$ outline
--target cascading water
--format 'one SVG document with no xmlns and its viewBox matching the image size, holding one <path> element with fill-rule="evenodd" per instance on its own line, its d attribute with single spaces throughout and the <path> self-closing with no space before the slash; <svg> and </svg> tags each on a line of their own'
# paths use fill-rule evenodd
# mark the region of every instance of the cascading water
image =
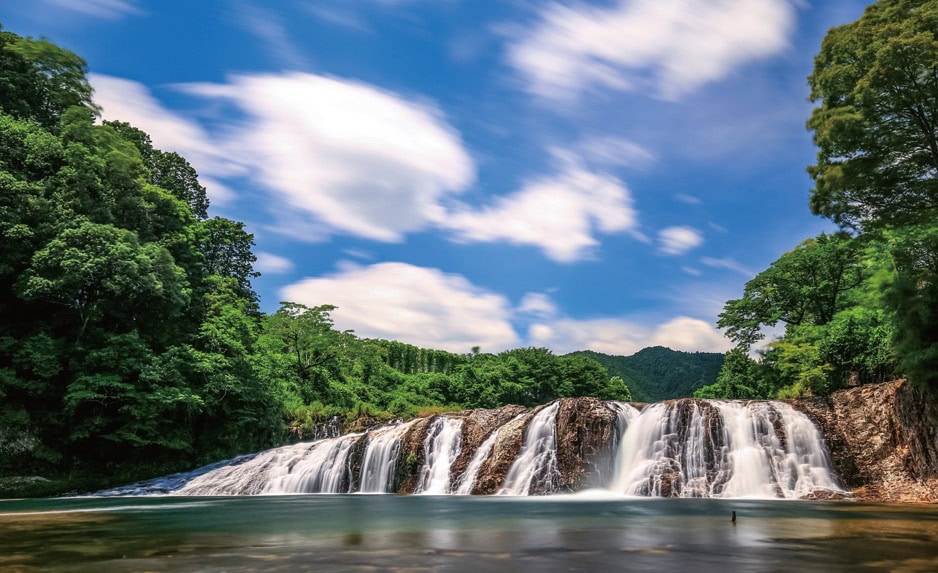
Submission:
<svg viewBox="0 0 938 573">
<path fill-rule="evenodd" d="M 498 495 L 509 495 L 522 496 L 534 493 L 550 493 L 554 488 L 558 476 L 556 418 L 560 403 L 555 402 L 540 411 L 531 421 L 525 433 L 525 442 L 518 456 L 512 464 L 507 474 L 502 487 L 499 491 Z"/>
<path fill-rule="evenodd" d="M 611 410 L 616 413 L 616 427 L 617 431 L 615 435 L 617 443 L 619 443 L 627 430 L 630 423 L 640 415 L 640 411 L 633 406 L 625 402 L 615 401 L 611 401 L 606 403 Z"/>
<path fill-rule="evenodd" d="M 351 434 L 311 443 L 301 443 L 266 451 L 241 464 L 224 466 L 195 477 L 174 494 L 211 496 L 226 495 L 254 495 L 270 493 L 345 493 L 348 487 L 346 461 L 353 445 L 363 434 Z"/>
<path fill-rule="evenodd" d="M 452 419 L 439 416 L 431 424 L 424 442 L 424 463 L 415 493 L 440 495 L 450 493 L 450 470 L 453 463 L 459 454 L 462 446 L 462 419 Z"/>
<path fill-rule="evenodd" d="M 513 422 L 525 416 L 525 414 L 521 414 L 511 419 L 501 427 L 495 429 L 477 449 L 462 476 L 456 489 L 455 493 L 461 495 L 467 495 L 471 494 L 475 482 L 481 469 L 490 456 L 495 444 L 502 429 Z"/>
<path fill-rule="evenodd" d="M 392 493 L 394 485 L 394 476 L 398 461 L 402 437 L 415 421 L 411 421 L 368 433 L 368 441 L 361 468 L 360 493 Z"/>
<path fill-rule="evenodd" d="M 352 435 L 325 440 L 316 447 L 311 449 L 308 454 L 288 469 L 287 473 L 271 479 L 263 493 L 347 493 L 349 488 L 347 461 L 352 448 L 361 434 Z"/>
<path fill-rule="evenodd" d="M 606 402 L 606 407 L 615 413 L 615 429 L 606 445 L 591 443 L 594 457 L 615 452 L 614 478 L 608 479 L 612 457 L 576 458 L 588 450 L 581 450 L 572 457 L 590 465 L 591 481 L 582 484 L 607 483 L 610 491 L 631 496 L 801 498 L 821 491 L 842 492 L 831 472 L 829 457 L 821 434 L 808 417 L 784 402 L 750 402 L 685 399 L 646 406 L 642 412 L 623 402 Z M 394 493 L 400 474 L 402 439 L 417 420 L 313 442 L 293 444 L 166 477 L 105 491 L 99 495 L 240 495 L 318 493 Z M 439 416 L 430 420 L 423 446 L 425 462 L 416 475 L 409 474 L 417 494 L 470 494 L 506 428 L 516 428 L 526 412 L 493 430 L 477 447 L 460 478 L 453 478 L 452 466 L 463 448 L 463 417 Z M 507 471 L 498 494 L 523 496 L 556 492 L 559 483 L 558 448 L 579 447 L 578 442 L 558 444 L 559 401 L 546 406 L 529 420 L 519 452 Z M 576 423 L 599 423 L 599 417 Z"/>
<path fill-rule="evenodd" d="M 773 497 L 796 498 L 819 489 L 838 490 L 820 434 L 807 417 L 786 404 L 777 402 L 737 402 L 680 400 L 676 402 L 655 404 L 645 409 L 629 426 L 619 446 L 616 476 L 609 489 L 629 495 L 675 497 Z"/>
</svg>

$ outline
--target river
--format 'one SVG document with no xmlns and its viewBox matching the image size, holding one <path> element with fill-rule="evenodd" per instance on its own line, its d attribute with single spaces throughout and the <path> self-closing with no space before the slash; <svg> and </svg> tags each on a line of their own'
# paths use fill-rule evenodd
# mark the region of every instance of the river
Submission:
<svg viewBox="0 0 938 573">
<path fill-rule="evenodd" d="M 323 495 L 233 497 L 200 497 L 74 498 L 0 501 L 0 570 L 69 572 L 86 571 L 355 571 L 605 571 L 622 570 L 664 572 L 801 571 L 885 571 L 938 572 L 938 507 L 770 500 L 720 499 L 639 499 L 613 496 L 600 491 L 575 495 L 538 497 Z M 732 510 L 739 518 L 731 523 Z"/>
</svg>

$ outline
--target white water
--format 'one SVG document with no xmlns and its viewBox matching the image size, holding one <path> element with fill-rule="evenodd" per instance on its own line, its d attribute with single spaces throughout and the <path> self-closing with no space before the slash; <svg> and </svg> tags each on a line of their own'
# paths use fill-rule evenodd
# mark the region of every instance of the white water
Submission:
<svg viewBox="0 0 938 573">
<path fill-rule="evenodd" d="M 463 420 L 458 418 L 452 419 L 439 416 L 431 424 L 424 442 L 424 463 L 415 493 L 442 495 L 450 493 L 450 471 L 453 463 L 460 453 L 462 442 L 462 430 Z"/>
<path fill-rule="evenodd" d="M 611 410 L 616 413 L 617 418 L 616 422 L 617 436 L 617 443 L 620 442 L 632 421 L 640 415 L 640 411 L 633 406 L 625 402 L 615 401 L 611 401 L 606 403 Z"/>
<path fill-rule="evenodd" d="M 635 496 L 797 498 L 818 489 L 838 490 L 820 434 L 808 418 L 786 404 L 777 402 L 684 401 L 655 404 L 645 409 L 629 426 L 619 445 L 616 476 L 610 487 L 613 491 Z"/>
<path fill-rule="evenodd" d="M 347 493 L 349 486 L 347 461 L 352 448 L 362 434 L 353 434 L 346 436 L 324 440 L 311 450 L 300 460 L 288 467 L 281 466 L 282 473 L 274 478 L 272 475 L 263 493 L 278 494 L 305 493 Z"/>
<path fill-rule="evenodd" d="M 593 469 L 592 483 L 608 481 L 608 493 L 617 496 L 800 498 L 819 490 L 842 491 L 831 471 L 829 457 L 821 435 L 808 417 L 783 402 L 682 400 L 650 405 L 640 412 L 627 403 L 607 402 L 606 406 L 616 413 L 616 428 L 610 450 L 615 452 L 614 478 L 605 478 L 605 470 Z M 381 427 L 364 434 L 354 434 L 273 449 L 188 472 L 103 492 L 99 495 L 144 495 L 164 493 L 206 496 L 311 493 L 393 493 L 403 437 L 416 421 Z M 439 416 L 431 421 L 423 444 L 425 461 L 417 477 L 415 492 L 427 494 L 470 494 L 503 429 L 528 414 L 521 414 L 491 432 L 474 453 L 458 481 L 452 478 L 452 465 L 462 449 L 462 419 Z M 530 419 L 519 454 L 511 465 L 497 494 L 522 496 L 555 492 L 559 480 L 557 422 L 559 402 L 554 402 Z M 361 456 L 360 474 L 353 476 L 351 471 L 353 450 Z"/>
<path fill-rule="evenodd" d="M 524 496 L 533 493 L 549 493 L 553 486 L 558 475 L 557 456 L 556 417 L 560 402 L 556 402 L 544 408 L 531 420 L 525 433 L 525 442 L 518 456 L 512 464 L 497 495 L 507 495 Z"/>
<path fill-rule="evenodd" d="M 196 477 L 173 493 L 181 495 L 219 496 L 224 495 L 254 495 L 270 493 L 344 493 L 347 473 L 346 461 L 353 445 L 362 434 L 350 434 L 345 436 L 309 443 L 300 443 L 266 451 L 243 463 L 221 467 Z"/>
<path fill-rule="evenodd" d="M 360 493 L 391 493 L 394 485 L 394 476 L 398 461 L 401 444 L 401 438 L 416 420 L 377 430 L 368 434 L 368 442 L 362 463 Z"/>
<path fill-rule="evenodd" d="M 490 456 L 495 444 L 502 429 L 526 414 L 522 413 L 508 421 L 507 423 L 495 429 L 477 449 L 461 478 L 455 493 L 461 495 L 467 495 L 471 494 L 475 482 L 481 469 Z"/>
</svg>

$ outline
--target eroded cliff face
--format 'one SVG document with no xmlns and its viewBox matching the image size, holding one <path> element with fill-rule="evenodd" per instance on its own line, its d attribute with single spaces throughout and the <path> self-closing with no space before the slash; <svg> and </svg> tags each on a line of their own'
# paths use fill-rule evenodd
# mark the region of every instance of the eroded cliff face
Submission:
<svg viewBox="0 0 938 573">
<path fill-rule="evenodd" d="M 792 406 L 808 415 L 822 431 L 830 454 L 833 467 L 845 487 L 852 490 L 855 499 L 865 501 L 938 503 L 938 399 L 901 380 L 839 391 L 828 397 L 798 399 L 790 402 Z"/>
<path fill-rule="evenodd" d="M 616 415 L 604 402 L 594 398 L 561 399 L 557 417 L 557 458 L 560 475 L 560 486 L 563 490 L 572 491 L 594 487 L 602 487 L 608 484 L 614 471 L 614 449 L 617 444 L 616 435 Z"/>
</svg>

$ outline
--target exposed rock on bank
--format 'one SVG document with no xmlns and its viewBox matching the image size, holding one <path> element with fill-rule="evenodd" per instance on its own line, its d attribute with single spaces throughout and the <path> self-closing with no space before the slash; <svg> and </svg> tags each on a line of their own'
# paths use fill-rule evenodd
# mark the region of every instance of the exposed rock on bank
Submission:
<svg viewBox="0 0 938 573">
<path fill-rule="evenodd" d="M 853 490 L 855 499 L 866 501 L 897 502 L 923 502 L 938 503 L 938 399 L 901 380 L 839 391 L 828 397 L 798 399 L 791 401 L 792 406 L 806 413 L 821 429 L 831 455 L 833 467 L 845 486 Z"/>
</svg>

